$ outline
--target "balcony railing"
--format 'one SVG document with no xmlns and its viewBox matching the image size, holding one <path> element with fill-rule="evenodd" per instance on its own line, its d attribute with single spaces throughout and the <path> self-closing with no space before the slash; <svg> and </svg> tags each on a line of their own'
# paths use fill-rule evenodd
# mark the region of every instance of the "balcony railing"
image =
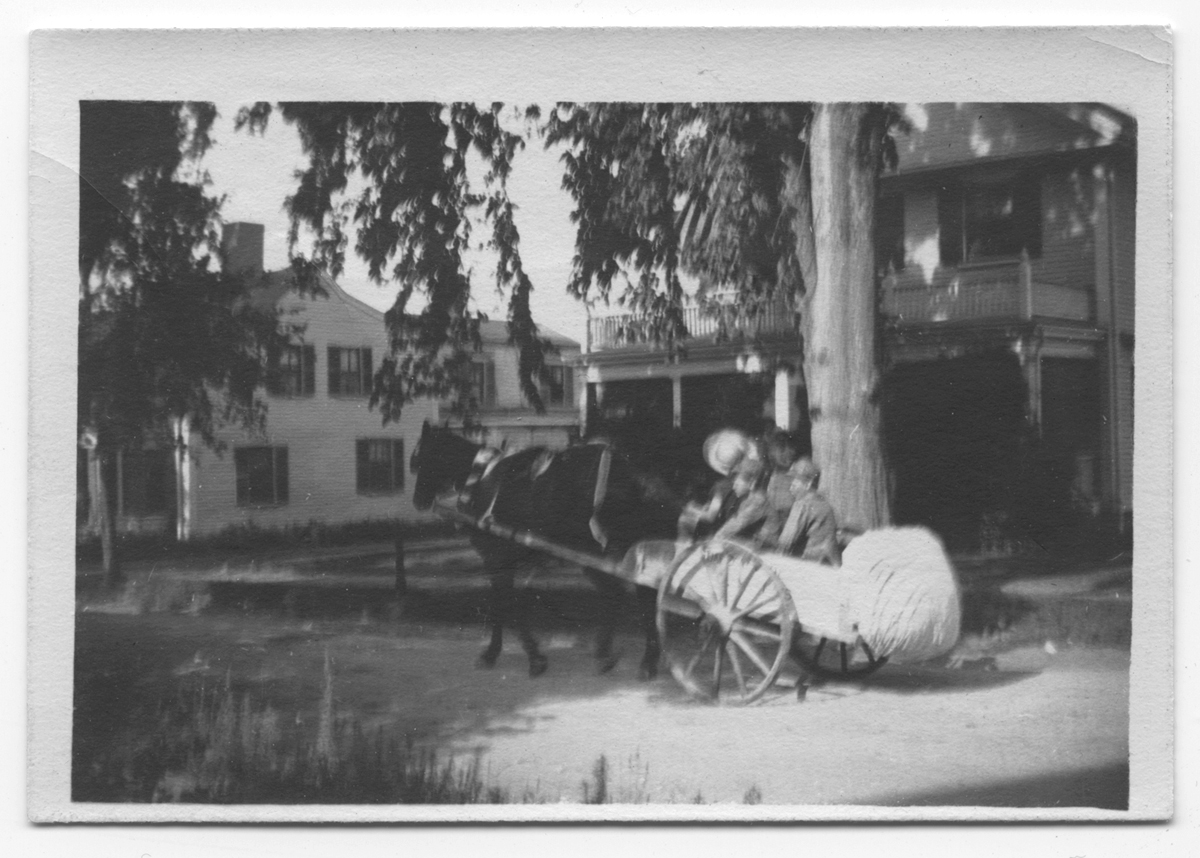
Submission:
<svg viewBox="0 0 1200 858">
<path fill-rule="evenodd" d="M 687 328 L 690 342 L 714 342 L 721 336 L 737 342 L 752 341 L 765 338 L 778 338 L 793 335 L 797 329 L 796 313 L 783 302 L 771 302 L 748 306 L 728 305 L 714 309 L 695 306 L 684 308 L 683 321 Z M 589 340 L 591 351 L 633 347 L 654 348 L 649 324 L 634 314 L 625 313 L 594 317 L 589 320 Z"/>
<path fill-rule="evenodd" d="M 1094 318 L 1091 293 L 1082 289 L 1035 281 L 1028 259 L 959 267 L 950 279 L 929 284 L 903 272 L 885 277 L 882 284 L 882 311 L 901 325 L 1001 319 L 1027 319 L 1042 317 L 1088 322 Z"/>
</svg>

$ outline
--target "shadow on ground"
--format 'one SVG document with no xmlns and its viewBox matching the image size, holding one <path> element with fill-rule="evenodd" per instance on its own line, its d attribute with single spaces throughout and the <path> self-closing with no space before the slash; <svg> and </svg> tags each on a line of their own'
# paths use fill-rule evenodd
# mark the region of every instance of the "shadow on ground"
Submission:
<svg viewBox="0 0 1200 858">
<path fill-rule="evenodd" d="M 1127 764 L 1114 764 L 1109 766 L 971 786 L 961 786 L 909 795 L 883 795 L 863 803 L 884 806 L 963 806 L 1029 808 L 1094 808 L 1114 810 L 1129 810 L 1129 769 Z"/>
<path fill-rule="evenodd" d="M 379 589 L 285 587 L 266 584 L 215 584 L 202 610 L 144 612 L 135 603 L 84 604 L 76 616 L 72 798 L 78 801 L 150 801 L 170 770 L 214 753 L 200 741 L 182 747 L 179 735 L 198 719 L 211 725 L 269 722 L 281 736 L 305 735 L 318 748 L 325 709 L 338 721 L 369 737 L 382 730 L 401 743 L 460 748 L 465 737 L 494 736 L 536 730 L 540 721 L 527 713 L 538 701 L 601 698 L 622 689 L 646 694 L 647 686 L 636 678 L 643 642 L 631 622 L 621 625 L 615 642 L 622 658 L 611 672 L 599 676 L 592 655 L 597 595 L 581 578 L 575 586 L 534 586 L 528 596 L 530 621 L 551 664 L 547 673 L 535 679 L 528 676 L 528 662 L 514 634 L 507 632 L 504 653 L 490 671 L 475 666 L 485 638 L 486 580 L 468 577 L 441 582 L 436 589 L 413 589 L 401 600 Z M 652 685 L 653 696 L 665 703 L 687 700 L 665 674 Z"/>
</svg>

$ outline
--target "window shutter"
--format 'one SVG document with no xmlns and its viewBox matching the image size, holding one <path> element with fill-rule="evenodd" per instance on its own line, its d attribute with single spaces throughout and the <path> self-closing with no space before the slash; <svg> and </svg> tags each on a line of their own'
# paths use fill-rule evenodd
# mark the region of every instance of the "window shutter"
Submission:
<svg viewBox="0 0 1200 858">
<path fill-rule="evenodd" d="M 371 348 L 363 348 L 361 352 L 362 392 L 369 397 L 373 389 L 373 375 L 372 352 Z"/>
<path fill-rule="evenodd" d="M 315 347 L 311 345 L 304 345 L 302 359 L 302 390 L 305 395 L 313 395 L 315 391 Z"/>
<path fill-rule="evenodd" d="M 963 260 L 963 218 L 961 189 L 954 186 L 940 188 L 938 195 L 939 245 L 941 265 L 952 266 L 960 264 Z"/>
<path fill-rule="evenodd" d="M 286 504 L 289 499 L 288 460 L 288 447 L 276 447 L 275 452 L 274 470 L 275 492 L 275 503 Z"/>
<path fill-rule="evenodd" d="M 249 451 L 245 449 L 236 449 L 234 453 L 236 481 L 236 504 L 243 505 L 249 502 Z"/>
<path fill-rule="evenodd" d="M 563 365 L 563 394 L 564 404 L 568 406 L 575 406 L 574 379 L 574 368 L 568 365 Z"/>
<path fill-rule="evenodd" d="M 369 459 L 369 441 L 365 439 L 358 439 L 356 442 L 356 489 L 360 494 L 368 489 Z"/>
<path fill-rule="evenodd" d="M 327 349 L 327 365 L 328 393 L 332 395 L 337 394 L 341 392 L 340 380 L 340 349 L 330 345 Z"/>
<path fill-rule="evenodd" d="M 403 489 L 405 484 L 404 455 L 404 439 L 398 439 L 393 441 L 392 458 L 392 467 L 393 471 L 392 480 L 392 489 Z"/>
<path fill-rule="evenodd" d="M 497 400 L 496 393 L 496 387 L 495 364 L 489 359 L 485 364 L 485 389 L 482 399 L 487 406 L 494 406 Z"/>
</svg>

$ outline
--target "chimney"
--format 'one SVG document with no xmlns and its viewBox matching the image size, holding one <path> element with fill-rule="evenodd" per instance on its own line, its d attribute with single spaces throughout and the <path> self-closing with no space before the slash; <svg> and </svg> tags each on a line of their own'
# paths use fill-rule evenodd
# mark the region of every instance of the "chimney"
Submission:
<svg viewBox="0 0 1200 858">
<path fill-rule="evenodd" d="M 260 278 L 263 273 L 263 258 L 264 228 L 262 224 L 240 222 L 225 224 L 223 228 L 221 246 L 225 270 L 231 274 L 243 276 L 252 281 Z"/>
</svg>

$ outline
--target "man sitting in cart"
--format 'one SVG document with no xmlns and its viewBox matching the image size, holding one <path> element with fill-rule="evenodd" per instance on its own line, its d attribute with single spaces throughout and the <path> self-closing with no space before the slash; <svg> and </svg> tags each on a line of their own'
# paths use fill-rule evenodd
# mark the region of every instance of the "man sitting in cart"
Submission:
<svg viewBox="0 0 1200 858">
<path fill-rule="evenodd" d="M 767 493 L 767 470 L 762 459 L 757 457 L 747 457 L 741 461 L 734 473 L 733 488 L 734 505 L 729 516 L 714 534 L 714 538 L 739 539 L 755 542 L 762 527 L 770 516 L 771 508 Z"/>
<path fill-rule="evenodd" d="M 789 471 L 792 480 L 791 484 L 795 499 L 773 549 L 779 552 L 834 566 L 841 566 L 841 548 L 837 536 L 838 525 L 835 512 L 827 499 L 818 490 L 820 471 L 811 459 L 803 458 L 794 463 Z M 773 546 L 763 545 L 769 549 Z"/>
<path fill-rule="evenodd" d="M 708 498 L 703 504 L 693 503 L 686 504 L 679 520 L 678 535 L 681 540 L 689 541 L 710 536 L 732 516 L 740 501 L 734 490 L 735 472 L 744 461 L 758 458 L 758 452 L 754 443 L 746 434 L 733 429 L 724 429 L 713 433 L 706 439 L 703 448 L 703 456 L 709 467 L 719 475 L 719 479 L 712 485 Z"/>
</svg>

